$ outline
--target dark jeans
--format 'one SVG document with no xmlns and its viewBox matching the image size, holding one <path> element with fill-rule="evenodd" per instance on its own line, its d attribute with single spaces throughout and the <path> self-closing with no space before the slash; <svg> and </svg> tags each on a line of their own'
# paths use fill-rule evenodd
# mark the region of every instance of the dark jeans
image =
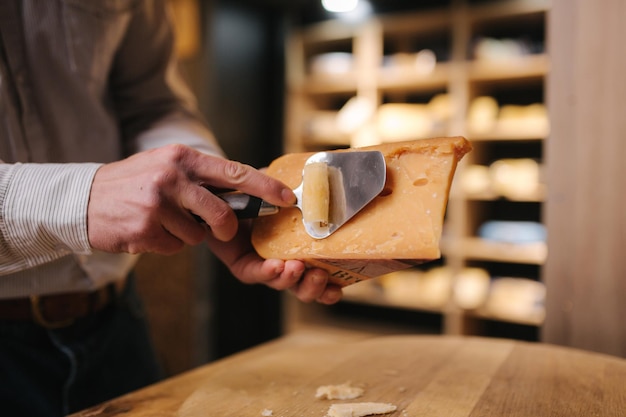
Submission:
<svg viewBox="0 0 626 417">
<path fill-rule="evenodd" d="M 156 361 L 141 303 L 135 291 L 134 283 L 131 278 L 124 293 L 114 303 L 95 315 L 80 320 L 71 326 L 57 330 L 47 330 L 33 323 L 18 323 L 0 322 L 0 414 L 12 417 L 59 417 L 94 405 L 155 382 L 161 378 L 161 371 Z"/>
</svg>

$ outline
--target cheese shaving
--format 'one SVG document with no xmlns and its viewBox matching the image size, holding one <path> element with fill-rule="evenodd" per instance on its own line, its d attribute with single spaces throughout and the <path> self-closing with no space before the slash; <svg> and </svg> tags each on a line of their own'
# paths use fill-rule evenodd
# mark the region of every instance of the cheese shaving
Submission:
<svg viewBox="0 0 626 417">
<path fill-rule="evenodd" d="M 327 417 L 361 417 L 373 415 L 377 415 L 390 413 L 395 411 L 398 409 L 395 405 L 388 403 L 363 402 L 361 403 L 355 403 L 335 404 L 331 405 L 327 413 Z"/>
</svg>

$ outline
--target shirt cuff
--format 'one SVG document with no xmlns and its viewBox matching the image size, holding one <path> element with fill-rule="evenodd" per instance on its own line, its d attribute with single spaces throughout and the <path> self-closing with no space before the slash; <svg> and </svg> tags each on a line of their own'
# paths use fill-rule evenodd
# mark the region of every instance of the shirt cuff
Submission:
<svg viewBox="0 0 626 417">
<path fill-rule="evenodd" d="M 3 176 L 0 186 L 0 201 L 1 232 L 14 253 L 22 258 L 26 265 L 31 267 L 53 260 L 71 253 L 84 254 L 91 254 L 87 231 L 87 210 L 91 186 L 95 173 L 102 164 L 91 163 L 71 164 L 28 164 L 13 164 L 12 174 Z"/>
</svg>

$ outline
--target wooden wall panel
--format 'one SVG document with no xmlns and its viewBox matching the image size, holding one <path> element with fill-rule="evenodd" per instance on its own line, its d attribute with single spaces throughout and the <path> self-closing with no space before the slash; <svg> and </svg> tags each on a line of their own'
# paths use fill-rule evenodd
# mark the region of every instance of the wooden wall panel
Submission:
<svg viewBox="0 0 626 417">
<path fill-rule="evenodd" d="M 613 354 L 626 357 L 626 249 L 626 55 L 625 51 L 626 27 L 623 23 L 626 13 L 626 3 L 622 0 L 553 0 L 549 21 L 549 50 L 552 66 L 548 82 L 548 103 L 553 131 L 547 143 L 546 153 L 549 194 L 545 216 L 548 229 L 549 256 L 543 274 L 547 289 L 547 318 L 542 333 L 543 341 Z"/>
</svg>

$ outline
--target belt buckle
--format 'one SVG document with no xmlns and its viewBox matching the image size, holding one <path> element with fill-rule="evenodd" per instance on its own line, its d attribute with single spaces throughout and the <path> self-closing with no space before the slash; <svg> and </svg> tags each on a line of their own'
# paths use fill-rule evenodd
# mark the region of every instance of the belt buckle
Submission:
<svg viewBox="0 0 626 417">
<path fill-rule="evenodd" d="M 45 316 L 42 310 L 40 301 L 40 297 L 37 295 L 31 295 L 30 298 L 31 311 L 33 316 L 34 321 L 41 326 L 48 329 L 57 329 L 69 326 L 74 322 L 73 318 L 62 320 L 48 320 Z"/>
</svg>

